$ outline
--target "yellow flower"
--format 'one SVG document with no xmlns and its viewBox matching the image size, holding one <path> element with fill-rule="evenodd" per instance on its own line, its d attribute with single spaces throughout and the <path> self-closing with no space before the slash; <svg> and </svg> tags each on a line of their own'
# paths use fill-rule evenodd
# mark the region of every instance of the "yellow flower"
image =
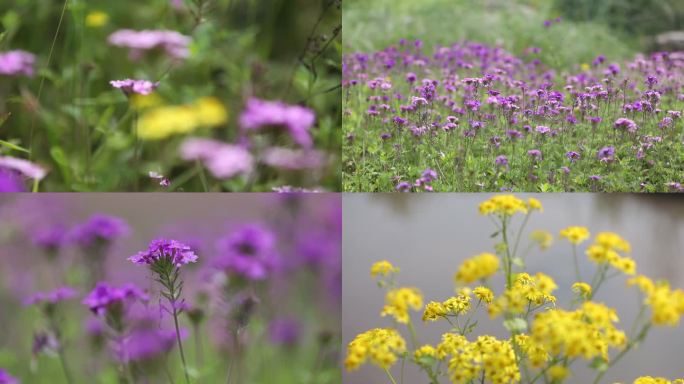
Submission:
<svg viewBox="0 0 684 384">
<path fill-rule="evenodd" d="M 552 245 L 553 241 L 553 236 L 550 232 L 543 230 L 536 230 L 531 232 L 530 237 L 531 240 L 538 244 L 541 250 L 546 250 Z"/>
<path fill-rule="evenodd" d="M 201 127 L 216 127 L 226 123 L 228 114 L 225 108 L 217 99 L 211 98 L 202 98 L 193 103 L 177 106 L 168 106 L 156 108 L 149 111 L 142 115 L 138 122 L 138 134 L 140 138 L 147 140 L 158 140 L 163 139 L 175 134 L 182 134 L 191 132 Z"/>
<path fill-rule="evenodd" d="M 473 257 L 464 261 L 455 275 L 455 281 L 460 284 L 469 284 L 476 281 L 488 278 L 498 270 L 499 266 L 499 258 L 495 255 L 488 253 L 483 253 Z"/>
<path fill-rule="evenodd" d="M 565 379 L 568 375 L 568 369 L 565 367 L 561 365 L 553 365 L 547 371 L 551 380 L 554 381 L 561 381 Z"/>
<path fill-rule="evenodd" d="M 629 253 L 631 250 L 631 246 L 628 242 L 618 235 L 614 233 L 610 232 L 602 232 L 597 234 L 595 239 L 595 243 L 604 247 L 607 248 Z"/>
<path fill-rule="evenodd" d="M 518 212 L 526 214 L 528 213 L 528 206 L 526 202 L 512 195 L 496 195 L 481 203 L 479 207 L 479 213 L 483 215 L 497 214 L 503 216 L 510 216 Z M 541 210 L 541 205 L 536 199 L 530 199 L 535 201 L 534 205 L 538 204 L 539 209 Z"/>
<path fill-rule="evenodd" d="M 573 244 L 577 245 L 583 242 L 588 239 L 590 235 L 589 231 L 586 227 L 574 226 L 570 226 L 560 231 L 560 236 L 565 238 Z"/>
<path fill-rule="evenodd" d="M 589 298 L 591 295 L 592 291 L 592 287 L 588 284 L 584 282 L 577 282 L 572 285 L 572 290 L 577 293 L 581 297 L 585 299 Z"/>
<path fill-rule="evenodd" d="M 109 19 L 108 14 L 101 11 L 93 11 L 87 14 L 85 22 L 86 26 L 93 28 L 97 28 L 102 27 L 108 23 Z"/>
<path fill-rule="evenodd" d="M 405 341 L 397 331 L 393 329 L 373 329 L 356 336 L 354 340 L 348 344 L 347 355 L 344 363 L 347 370 L 353 371 L 362 365 L 369 359 L 374 364 L 384 369 L 388 369 L 397 361 L 397 355 L 403 354 L 406 350 L 406 345 Z"/>
<path fill-rule="evenodd" d="M 129 101 L 132 107 L 138 109 L 143 109 L 160 106 L 163 102 L 162 98 L 156 93 L 151 93 L 147 95 L 137 94 L 134 93 L 130 96 Z"/>
<path fill-rule="evenodd" d="M 528 208 L 531 210 L 537 210 L 541 212 L 543 212 L 543 207 L 540 201 L 534 198 L 529 198 L 527 204 Z"/>
<path fill-rule="evenodd" d="M 393 316 L 397 322 L 405 324 L 409 322 L 409 309 L 418 310 L 423 306 L 423 296 L 417 288 L 399 288 L 397 289 L 391 290 L 387 293 L 384 307 L 381 313 L 381 316 Z"/>
<path fill-rule="evenodd" d="M 461 335 L 445 334 L 442 341 L 437 349 L 438 356 L 449 357 L 448 364 L 449 376 L 452 383 L 466 383 L 482 375 L 488 378 L 489 382 L 496 384 L 504 384 L 517 383 L 521 380 L 515 353 L 510 341 L 506 340 L 498 340 L 492 336 L 479 336 L 475 342 L 470 342 Z"/>
<path fill-rule="evenodd" d="M 433 346 L 429 345 L 423 345 L 414 352 L 414 357 L 417 361 L 418 360 L 423 357 L 436 357 L 437 353 L 436 349 Z"/>
<path fill-rule="evenodd" d="M 371 273 L 370 271 L 372 277 L 376 277 L 377 275 L 386 276 L 392 273 L 398 273 L 400 268 L 393 266 L 388 260 L 383 260 L 377 262 L 373 264 L 371 268 Z"/>
<path fill-rule="evenodd" d="M 529 335 L 525 334 L 519 334 L 514 336 L 513 340 L 518 346 L 523 354 L 527 356 L 527 359 L 530 366 L 534 368 L 539 368 L 545 365 L 549 358 L 549 356 L 544 347 L 530 339 Z"/>
<path fill-rule="evenodd" d="M 636 275 L 636 264 L 634 260 L 628 257 L 619 257 L 610 263 L 617 269 L 623 272 L 628 275 Z"/>
<path fill-rule="evenodd" d="M 590 65 L 586 63 L 582 63 L 581 66 L 580 65 L 582 71 L 588 71 L 590 69 Z"/>
<path fill-rule="evenodd" d="M 446 308 L 441 303 L 432 301 L 427 304 L 424 311 L 422 318 L 423 321 L 433 321 L 437 320 L 442 317 L 446 316 L 447 312 Z"/>
<path fill-rule="evenodd" d="M 633 383 L 634 384 L 682 384 L 684 383 L 684 379 L 677 379 L 673 381 L 670 381 L 669 379 L 661 377 L 655 377 L 648 376 L 644 377 L 640 377 L 636 379 Z"/>
<path fill-rule="evenodd" d="M 493 301 L 494 295 L 492 291 L 488 288 L 481 286 L 480 287 L 476 287 L 473 291 L 473 292 L 475 296 L 476 297 L 483 302 L 487 303 L 491 303 Z"/>
<path fill-rule="evenodd" d="M 435 321 L 449 315 L 456 316 L 469 312 L 471 298 L 469 289 L 460 289 L 456 296 L 450 298 L 441 303 L 432 301 L 426 305 L 422 318 L 423 321 Z"/>
</svg>

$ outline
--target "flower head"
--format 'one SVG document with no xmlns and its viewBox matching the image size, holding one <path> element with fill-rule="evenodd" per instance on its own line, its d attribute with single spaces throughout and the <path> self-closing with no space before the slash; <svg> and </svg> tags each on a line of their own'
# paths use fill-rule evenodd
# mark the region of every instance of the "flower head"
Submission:
<svg viewBox="0 0 684 384">
<path fill-rule="evenodd" d="M 254 223 L 243 226 L 217 242 L 220 255 L 215 262 L 215 266 L 231 274 L 251 280 L 264 280 L 278 263 L 279 257 L 276 246 L 278 242 L 274 232 L 262 225 Z"/>
<path fill-rule="evenodd" d="M 72 288 L 67 286 L 63 286 L 56 289 L 52 291 L 46 292 L 38 292 L 28 297 L 25 301 L 25 305 L 40 305 L 44 304 L 49 305 L 54 305 L 62 301 L 73 299 L 77 296 L 77 291 Z"/>
<path fill-rule="evenodd" d="M 34 65 L 35 63 L 35 55 L 25 51 L 17 50 L 0 53 L 0 75 L 11 76 L 15 76 L 22 75 L 32 77 L 35 73 Z"/>
<path fill-rule="evenodd" d="M 3 369 L 0 368 L 0 384 L 20 384 L 20 381 L 16 378 L 12 376 L 7 372 Z"/>
<path fill-rule="evenodd" d="M 589 230 L 585 227 L 574 226 L 570 226 L 560 231 L 560 236 L 565 238 L 573 244 L 577 245 L 583 242 L 589 238 L 590 234 Z"/>
<path fill-rule="evenodd" d="M 143 95 L 149 95 L 158 87 L 159 83 L 153 83 L 146 80 L 142 80 L 126 79 L 124 80 L 115 80 L 109 81 L 112 87 L 120 89 L 127 95 L 134 94 L 132 93 Z"/>
<path fill-rule="evenodd" d="M 397 273 L 401 270 L 397 267 L 396 267 L 387 260 L 383 260 L 374 263 L 371 267 L 370 273 L 372 277 L 381 276 L 386 276 L 393 273 Z"/>
<path fill-rule="evenodd" d="M 127 259 L 136 264 L 144 264 L 151 265 L 161 260 L 169 260 L 174 266 L 179 267 L 190 263 L 194 263 L 199 259 L 190 247 L 176 240 L 158 239 L 151 242 L 147 250 L 139 252 Z"/>
<path fill-rule="evenodd" d="M 20 174 L 28 178 L 38 181 L 42 180 L 47 175 L 47 171 L 43 168 L 26 160 L 7 156 L 0 156 L 0 171 L 18 172 Z"/>
<path fill-rule="evenodd" d="M 282 126 L 286 127 L 294 141 L 301 146 L 307 148 L 312 147 L 313 143 L 309 131 L 315 121 L 315 115 L 313 111 L 307 108 L 296 105 L 288 105 L 282 102 L 276 101 L 269 101 L 253 98 L 248 101 L 245 109 L 240 118 L 240 125 L 244 131 L 253 131 L 269 126 Z"/>
<path fill-rule="evenodd" d="M 490 253 L 483 253 L 473 257 L 464 261 L 455 275 L 455 281 L 460 284 L 469 284 L 476 281 L 485 279 L 491 276 L 499 270 L 499 259 L 497 256 Z"/>
<path fill-rule="evenodd" d="M 228 179 L 241 174 L 246 174 L 251 172 L 254 166 L 254 161 L 253 157 L 248 150 L 240 146 L 224 143 L 209 139 L 190 138 L 183 142 L 180 149 L 181 157 L 185 160 L 201 160 L 213 176 L 219 179 Z"/>
<path fill-rule="evenodd" d="M 121 306 L 135 300 L 145 301 L 149 300 L 149 296 L 135 285 L 131 283 L 125 284 L 120 287 L 114 287 L 105 282 L 100 282 L 85 298 L 82 302 L 85 305 L 95 314 L 99 316 L 103 315 L 116 306 Z"/>
<path fill-rule="evenodd" d="M 416 288 L 410 288 L 405 287 L 391 290 L 386 294 L 385 305 L 382 310 L 381 316 L 392 316 L 397 322 L 406 324 L 410 321 L 409 314 L 409 309 L 418 310 L 423 306 L 423 297 L 420 291 Z"/>
<path fill-rule="evenodd" d="M 127 29 L 122 29 L 111 34 L 108 38 L 108 42 L 114 46 L 130 48 L 130 57 L 135 60 L 140 58 L 145 51 L 149 51 L 155 49 L 160 49 L 173 59 L 185 59 L 190 55 L 189 46 L 192 40 L 189 36 L 182 35 L 179 32 L 166 30 L 146 30 L 138 31 Z"/>
<path fill-rule="evenodd" d="M 109 242 L 119 237 L 124 236 L 129 233 L 130 229 L 124 220 L 120 218 L 100 213 L 96 213 L 83 223 L 76 226 L 71 232 L 70 237 L 74 242 L 83 247 L 88 247 L 98 243 Z"/>
<path fill-rule="evenodd" d="M 353 341 L 349 343 L 347 350 L 347 356 L 344 362 L 345 367 L 350 371 L 358 369 L 362 365 L 369 359 L 374 364 L 382 368 L 387 369 L 393 365 L 397 360 L 399 355 L 403 354 L 406 350 L 406 342 L 401 336 L 399 332 L 394 329 L 373 329 L 356 336 Z"/>
</svg>

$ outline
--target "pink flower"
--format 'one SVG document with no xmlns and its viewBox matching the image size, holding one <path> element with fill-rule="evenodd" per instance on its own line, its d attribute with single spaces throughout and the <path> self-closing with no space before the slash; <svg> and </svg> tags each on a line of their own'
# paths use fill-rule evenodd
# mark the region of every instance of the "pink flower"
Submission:
<svg viewBox="0 0 684 384">
<path fill-rule="evenodd" d="M 18 172 L 29 178 L 33 179 L 38 181 L 42 179 L 47 175 L 47 171 L 43 168 L 37 165 L 26 160 L 7 156 L 0 156 L 0 168 L 2 168 Z"/>
<path fill-rule="evenodd" d="M 295 150 L 279 147 L 272 147 L 265 150 L 263 154 L 262 161 L 263 163 L 272 167 L 290 170 L 315 169 L 321 168 L 325 162 L 324 156 L 320 151 L 310 150 Z"/>
<path fill-rule="evenodd" d="M 35 56 L 31 53 L 19 50 L 9 51 L 4 53 L 0 53 L 0 75 L 7 75 L 11 76 L 18 75 L 23 75 L 31 77 L 33 76 L 35 72 L 34 68 Z"/>
<path fill-rule="evenodd" d="M 146 80 L 140 80 L 127 79 L 123 80 L 114 80 L 109 83 L 115 88 L 121 89 L 124 93 L 128 95 L 132 93 L 135 93 L 143 95 L 148 95 L 154 91 L 158 87 L 159 83 L 158 82 L 154 83 Z"/>
<path fill-rule="evenodd" d="M 212 175 L 217 178 L 222 179 L 230 178 L 240 174 L 248 173 L 252 171 L 254 161 L 252 155 L 245 148 L 208 139 L 202 139 L 192 138 L 186 140 L 181 146 L 180 150 L 182 158 L 186 160 L 198 160 L 202 161 Z"/>
<path fill-rule="evenodd" d="M 268 101 L 252 98 L 248 101 L 245 109 L 240 117 L 240 124 L 243 130 L 258 130 L 267 126 L 283 126 L 287 128 L 294 141 L 303 147 L 308 148 L 312 147 L 313 143 L 312 139 L 308 131 L 313 125 L 315 121 L 315 113 L 310 109 L 295 105 L 288 105 L 279 101 Z"/>
<path fill-rule="evenodd" d="M 143 52 L 159 48 L 163 50 L 170 57 L 176 59 L 186 59 L 189 55 L 189 45 L 192 39 L 175 31 L 163 30 L 146 30 L 138 31 L 127 29 L 123 29 L 115 32 L 109 36 L 108 41 L 111 45 L 122 47 L 126 47 L 131 49 L 130 55 L 133 60 L 138 59 L 142 56 Z"/>
</svg>

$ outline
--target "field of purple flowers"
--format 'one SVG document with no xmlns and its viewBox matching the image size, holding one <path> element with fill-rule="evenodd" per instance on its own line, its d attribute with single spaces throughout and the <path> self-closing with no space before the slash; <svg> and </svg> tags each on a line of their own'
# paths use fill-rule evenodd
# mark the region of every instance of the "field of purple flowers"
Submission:
<svg viewBox="0 0 684 384">
<path fill-rule="evenodd" d="M 340 190 L 340 73 L 341 41 L 340 0 L 217 0 L 89 1 L 77 0 L 43 1 L 7 0 L 0 2 L 0 191 L 223 191 Z"/>
<path fill-rule="evenodd" d="M 618 62 L 598 53 L 592 63 L 577 63 L 575 71 L 554 69 L 540 60 L 541 48 L 529 47 L 518 57 L 500 47 L 465 41 L 426 49 L 420 40 L 402 41 L 376 52 L 352 52 L 343 57 L 343 130 L 345 135 L 343 163 L 344 191 L 558 191 L 647 192 L 684 191 L 684 124 L 681 120 L 684 103 L 684 53 L 667 52 L 639 55 L 630 61 Z M 561 19 L 546 21 L 545 28 L 553 28 Z"/>
<path fill-rule="evenodd" d="M 303 198 L 290 195 L 213 195 L 201 201 L 184 196 L 88 196 L 26 195 L 0 198 L 0 328 L 0 383 L 105 383 L 230 383 L 337 384 L 342 381 L 339 368 L 341 277 L 341 197 L 325 194 Z"/>
</svg>

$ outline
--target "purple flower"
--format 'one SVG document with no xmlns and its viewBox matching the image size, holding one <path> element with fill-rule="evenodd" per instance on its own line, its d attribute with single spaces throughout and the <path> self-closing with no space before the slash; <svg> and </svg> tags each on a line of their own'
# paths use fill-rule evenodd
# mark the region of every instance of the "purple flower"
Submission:
<svg viewBox="0 0 684 384">
<path fill-rule="evenodd" d="M 507 129 L 506 134 L 509 138 L 513 140 L 515 139 L 519 139 L 523 137 L 523 135 L 520 131 L 516 130 L 508 130 Z"/>
<path fill-rule="evenodd" d="M 569 174 L 571 171 L 569 167 L 565 166 L 561 167 L 562 172 L 565 174 Z"/>
<path fill-rule="evenodd" d="M 112 87 L 120 89 L 127 95 L 134 93 L 144 95 L 148 95 L 154 91 L 158 86 L 160 82 L 153 83 L 146 80 L 142 80 L 126 79 L 124 80 L 117 80 L 109 81 Z"/>
<path fill-rule="evenodd" d="M 609 162 L 613 160 L 614 160 L 615 149 L 611 146 L 606 146 L 608 147 L 604 147 L 597 152 L 597 156 L 600 161 L 603 162 Z"/>
<path fill-rule="evenodd" d="M 536 149 L 532 149 L 527 151 L 528 156 L 532 157 L 534 161 L 538 160 L 541 160 L 542 156 L 542 154 L 540 150 Z"/>
<path fill-rule="evenodd" d="M 139 252 L 135 255 L 127 259 L 136 264 L 142 264 L 153 265 L 158 261 L 169 260 L 175 267 L 180 267 L 187 264 L 196 262 L 198 258 L 189 246 L 175 240 L 157 239 L 150 243 L 147 250 Z"/>
<path fill-rule="evenodd" d="M 508 160 L 506 156 L 505 155 L 501 155 L 497 157 L 496 156 L 495 163 L 496 165 L 501 167 L 509 165 L 508 164 Z"/>
<path fill-rule="evenodd" d="M 96 286 L 85 298 L 82 302 L 85 305 L 95 314 L 99 316 L 103 315 L 115 306 L 121 307 L 135 300 L 146 301 L 150 298 L 140 289 L 132 283 L 125 284 L 120 287 L 114 287 L 105 282 L 99 282 Z"/>
<path fill-rule="evenodd" d="M 26 160 L 7 156 L 0 156 L 0 170 L 11 171 L 17 172 L 31 179 L 38 181 L 42 180 L 47 174 L 47 171 L 41 167 L 30 162 Z"/>
<path fill-rule="evenodd" d="M 89 247 L 99 243 L 103 243 L 110 242 L 119 237 L 127 235 L 130 230 L 128 226 L 124 220 L 120 218 L 100 213 L 96 213 L 90 217 L 87 221 L 76 226 L 72 231 L 70 235 L 71 239 L 77 244 L 82 247 Z"/>
<path fill-rule="evenodd" d="M 539 134 L 544 135 L 548 134 L 550 132 L 550 128 L 546 126 L 537 126 L 535 129 Z"/>
<path fill-rule="evenodd" d="M 229 273 L 235 275 L 251 280 L 264 280 L 277 264 L 279 257 L 276 247 L 277 240 L 275 234 L 269 229 L 260 224 L 247 224 L 238 229 L 218 242 L 219 256 L 214 263 L 216 267 Z"/>
<path fill-rule="evenodd" d="M 15 171 L 11 171 L 0 168 L 0 193 L 7 193 L 24 192 L 25 188 L 21 181 L 20 177 Z"/>
<path fill-rule="evenodd" d="M 135 60 L 140 58 L 144 52 L 158 48 L 163 50 L 170 57 L 176 59 L 186 59 L 189 55 L 189 46 L 192 39 L 175 31 L 163 30 L 146 30 L 138 31 L 127 29 L 122 29 L 111 34 L 108 38 L 108 42 L 114 46 L 130 48 L 130 57 Z"/>
<path fill-rule="evenodd" d="M 592 181 L 599 181 L 603 178 L 601 176 L 597 175 L 593 175 L 588 178 Z"/>
<path fill-rule="evenodd" d="M 271 342 L 275 344 L 287 347 L 295 346 L 299 341 L 301 334 L 301 329 L 300 324 L 296 320 L 285 318 L 280 318 L 272 321 L 269 326 L 269 333 Z"/>
<path fill-rule="evenodd" d="M 48 251 L 55 251 L 65 244 L 67 243 L 68 237 L 66 228 L 60 225 L 55 225 L 35 230 L 32 236 L 32 242 L 36 245 Z"/>
<path fill-rule="evenodd" d="M 25 305 L 36 305 L 43 304 L 54 305 L 61 301 L 63 301 L 75 298 L 77 295 L 77 291 L 71 287 L 66 286 L 47 292 L 38 292 L 28 297 L 25 301 Z"/>
<path fill-rule="evenodd" d="M 123 341 L 119 347 L 118 356 L 119 360 L 125 363 L 147 361 L 160 357 L 171 351 L 176 343 L 176 332 L 156 329 L 139 329 L 134 331 Z M 180 334 L 182 339 L 187 338 L 187 331 L 182 329 Z"/>
<path fill-rule="evenodd" d="M 12 376 L 3 369 L 0 368 L 0 384 L 20 384 L 19 380 Z"/>
<path fill-rule="evenodd" d="M 572 162 L 574 162 L 580 159 L 581 157 L 581 156 L 578 152 L 572 151 L 570 151 L 566 153 L 566 157 Z"/>
<path fill-rule="evenodd" d="M 16 50 L 0 53 L 0 75 L 14 76 L 21 75 L 32 77 L 35 73 L 34 66 L 35 60 L 35 56 L 28 52 L 19 50 Z"/>
<path fill-rule="evenodd" d="M 617 130 L 618 129 L 626 130 L 627 132 L 632 133 L 636 132 L 637 128 L 638 128 L 635 122 L 629 119 L 625 118 L 619 118 L 615 121 L 614 126 Z"/>
<path fill-rule="evenodd" d="M 429 168 L 425 170 L 424 170 L 421 175 L 421 179 L 424 183 L 428 183 L 438 179 L 438 177 L 437 172 Z"/>
<path fill-rule="evenodd" d="M 269 101 L 252 98 L 248 101 L 245 109 L 239 119 L 240 125 L 243 130 L 256 130 L 270 126 L 283 126 L 287 128 L 294 141 L 303 147 L 308 148 L 312 147 L 313 142 L 309 132 L 315 121 L 315 113 L 310 109 L 296 105 L 288 105 L 282 102 L 276 101 Z"/>
<path fill-rule="evenodd" d="M 254 166 L 254 160 L 251 154 L 243 147 L 208 139 L 191 138 L 184 141 L 180 148 L 181 157 L 187 161 L 201 160 L 213 176 L 219 179 L 227 179 L 242 174 L 250 173 Z"/>
<path fill-rule="evenodd" d="M 412 187 L 410 183 L 406 182 L 401 182 L 396 185 L 395 190 L 398 192 L 410 192 Z"/>
</svg>

